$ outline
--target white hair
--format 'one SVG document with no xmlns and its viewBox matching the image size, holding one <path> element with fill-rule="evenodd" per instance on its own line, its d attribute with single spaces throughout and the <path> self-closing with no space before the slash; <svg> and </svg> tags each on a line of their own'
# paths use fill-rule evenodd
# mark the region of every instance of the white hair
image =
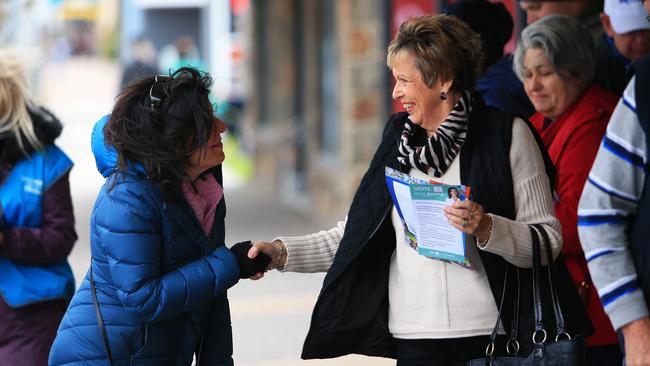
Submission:
<svg viewBox="0 0 650 366">
<path fill-rule="evenodd" d="M 519 79 L 523 81 L 524 63 L 524 57 L 526 50 L 533 48 L 540 49 L 554 68 L 560 75 L 567 74 L 579 79 L 586 85 L 593 79 L 595 72 L 595 60 L 593 39 L 585 27 L 576 19 L 563 15 L 551 15 L 543 18 L 527 26 L 522 32 L 514 56 L 514 69 Z"/>
</svg>

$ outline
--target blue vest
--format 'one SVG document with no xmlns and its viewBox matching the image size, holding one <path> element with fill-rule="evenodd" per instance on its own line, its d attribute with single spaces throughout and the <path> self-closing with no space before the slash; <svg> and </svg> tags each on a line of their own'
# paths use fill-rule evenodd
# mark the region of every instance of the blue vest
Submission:
<svg viewBox="0 0 650 366">
<path fill-rule="evenodd" d="M 53 145 L 48 145 L 43 152 L 35 152 L 31 158 L 22 160 L 16 164 L 0 188 L 0 201 L 4 210 L 4 216 L 6 228 L 15 228 L 22 227 L 35 228 L 41 225 L 43 193 L 54 183 L 71 169 L 72 161 L 57 147 Z M 70 299 L 74 291 L 74 278 L 67 260 L 63 260 L 56 264 L 40 265 L 31 265 L 16 263 L 4 256 L 0 255 L 0 293 L 7 304 L 13 308 L 16 308 L 34 303 L 58 299 Z"/>
</svg>

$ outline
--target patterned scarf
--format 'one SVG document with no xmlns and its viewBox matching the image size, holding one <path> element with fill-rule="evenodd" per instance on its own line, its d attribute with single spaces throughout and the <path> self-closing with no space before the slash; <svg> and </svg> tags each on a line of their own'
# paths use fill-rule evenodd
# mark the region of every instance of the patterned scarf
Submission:
<svg viewBox="0 0 650 366">
<path fill-rule="evenodd" d="M 436 177 L 441 177 L 447 170 L 453 160 L 459 152 L 466 138 L 468 127 L 468 118 L 476 101 L 470 92 L 467 91 L 462 93 L 461 97 L 452 110 L 445 121 L 436 129 L 431 137 L 424 146 L 411 146 L 414 134 L 414 129 L 415 125 L 409 121 L 405 124 L 401 137 L 399 148 L 400 155 L 398 158 L 399 162 L 412 168 L 416 168 L 426 174 Z"/>
</svg>

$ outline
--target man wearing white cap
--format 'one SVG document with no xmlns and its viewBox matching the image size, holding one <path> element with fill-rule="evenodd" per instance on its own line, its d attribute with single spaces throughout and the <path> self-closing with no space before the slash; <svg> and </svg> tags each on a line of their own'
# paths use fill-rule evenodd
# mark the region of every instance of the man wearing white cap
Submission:
<svg viewBox="0 0 650 366">
<path fill-rule="evenodd" d="M 596 47 L 597 70 L 595 82 L 605 89 L 620 96 L 625 88 L 629 79 L 628 65 L 633 62 L 650 53 L 650 24 L 646 18 L 646 13 L 641 0 L 605 0 L 604 11 L 600 16 L 601 21 L 606 34 L 598 43 Z"/>
</svg>

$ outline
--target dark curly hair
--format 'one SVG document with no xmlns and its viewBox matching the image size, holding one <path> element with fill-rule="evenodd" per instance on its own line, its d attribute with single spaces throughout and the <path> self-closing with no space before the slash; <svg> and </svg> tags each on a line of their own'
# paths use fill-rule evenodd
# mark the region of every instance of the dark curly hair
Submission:
<svg viewBox="0 0 650 366">
<path fill-rule="evenodd" d="M 182 182 L 190 180 L 185 171 L 190 162 L 191 155 L 204 146 L 215 129 L 213 109 L 208 97 L 212 80 L 208 74 L 200 72 L 194 68 L 184 67 L 164 78 L 158 77 L 158 81 L 153 77 L 134 82 L 120 92 L 108 122 L 104 129 L 105 142 L 116 149 L 118 156 L 117 170 L 125 173 L 128 168 L 128 162 L 138 162 L 143 165 L 148 175 L 148 179 L 161 185 L 164 195 L 168 200 L 180 187 Z M 151 91 L 161 100 L 152 106 Z"/>
</svg>

